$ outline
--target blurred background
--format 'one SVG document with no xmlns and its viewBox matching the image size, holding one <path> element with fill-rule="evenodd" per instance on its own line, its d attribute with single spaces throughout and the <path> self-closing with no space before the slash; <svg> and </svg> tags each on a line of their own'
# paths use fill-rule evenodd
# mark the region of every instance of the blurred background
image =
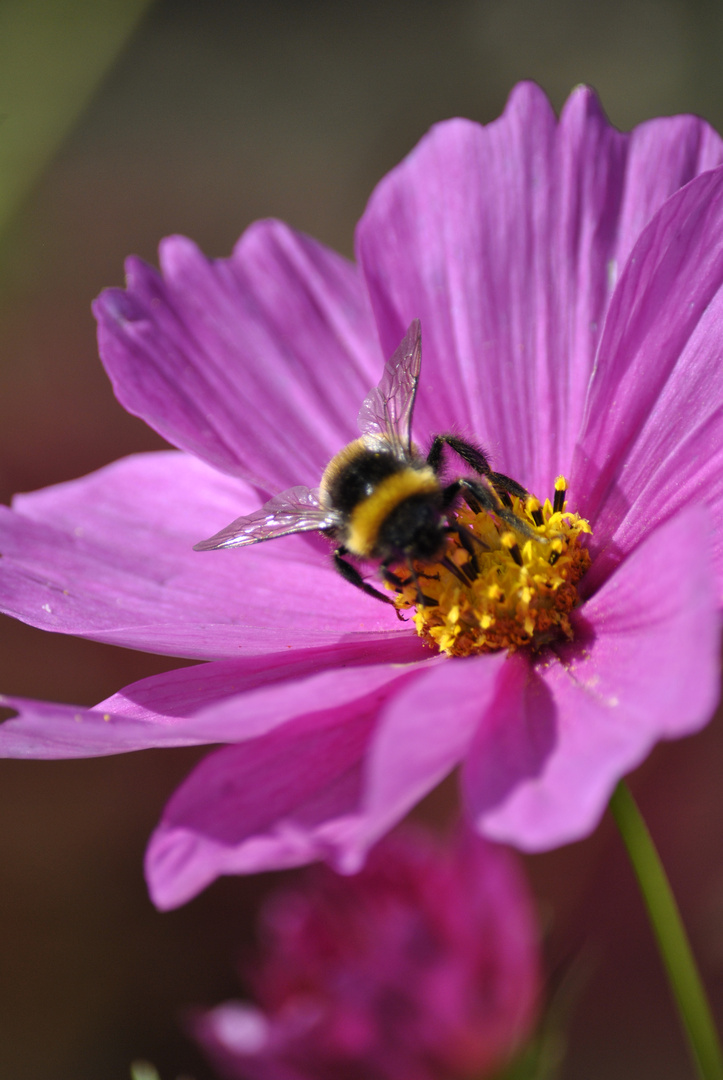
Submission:
<svg viewBox="0 0 723 1080">
<path fill-rule="evenodd" d="M 594 84 L 613 123 L 624 129 L 657 114 L 696 111 L 723 129 L 723 6 L 715 0 L 609 0 L 604 4 L 554 0 L 311 0 L 252 2 L 169 0 L 0 0 L 0 498 L 75 477 L 128 453 L 161 447 L 161 439 L 117 406 L 97 357 L 90 301 L 105 284 L 122 284 L 122 259 L 132 251 L 153 262 L 159 238 L 175 231 L 192 236 L 210 256 L 224 256 L 252 219 L 276 215 L 350 256 L 353 230 L 372 188 L 434 121 L 457 114 L 488 122 L 499 114 L 515 81 L 536 78 L 558 109 L 576 82 Z M 127 1080 L 131 1059 L 149 1058 L 165 1080 L 213 1075 L 183 1034 L 183 1009 L 239 994 L 233 966 L 259 900 L 274 878 L 225 879 L 180 911 L 159 915 L 147 900 L 141 867 L 144 844 L 168 795 L 198 755 L 180 750 L 70 763 L 0 763 L 0 1077 L 15 1080 Z M 552 981 L 567 971 L 574 989 L 562 1080 L 682 1080 L 692 1075 L 648 928 L 616 834 L 607 820 L 592 839 L 558 852 L 525 860 L 541 910 Z M 723 725 L 719 716 L 702 735 L 655 751 L 633 784 L 669 869 L 720 1019 L 723 1015 Z M 172 661 L 45 634 L 6 619 L 0 623 L 0 686 L 5 692 L 91 705 L 127 682 L 175 665 Z M 443 818 L 453 797 L 448 787 L 426 806 L 427 818 Z"/>
</svg>

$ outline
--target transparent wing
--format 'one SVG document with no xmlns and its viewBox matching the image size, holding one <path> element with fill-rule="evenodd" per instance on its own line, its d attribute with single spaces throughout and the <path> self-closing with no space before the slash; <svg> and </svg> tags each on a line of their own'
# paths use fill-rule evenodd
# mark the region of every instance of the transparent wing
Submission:
<svg viewBox="0 0 723 1080">
<path fill-rule="evenodd" d="M 252 514 L 240 517 L 213 536 L 196 544 L 193 549 L 199 551 L 221 549 L 253 544 L 266 540 L 290 534 L 327 528 L 337 524 L 337 516 L 333 510 L 325 510 L 320 506 L 318 489 L 312 490 L 302 486 L 296 486 L 277 495 Z"/>
<path fill-rule="evenodd" d="M 364 400 L 358 418 L 359 428 L 366 444 L 373 447 L 378 440 L 382 441 L 388 450 L 390 444 L 399 457 L 406 458 L 411 450 L 411 426 L 414 403 L 421 367 L 421 323 L 416 318 L 410 325 L 406 335 L 386 365 L 380 383 Z"/>
</svg>

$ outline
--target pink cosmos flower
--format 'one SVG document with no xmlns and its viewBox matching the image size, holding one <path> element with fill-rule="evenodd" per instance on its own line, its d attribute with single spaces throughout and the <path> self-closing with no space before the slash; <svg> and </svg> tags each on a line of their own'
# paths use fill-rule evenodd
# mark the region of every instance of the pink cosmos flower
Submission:
<svg viewBox="0 0 723 1080">
<path fill-rule="evenodd" d="M 693 732 L 709 719 L 718 696 L 719 605 L 723 576 L 723 142 L 704 122 L 691 116 L 654 120 L 625 135 L 609 126 L 591 90 L 575 90 L 558 122 L 541 90 L 527 83 L 516 88 L 502 118 L 484 127 L 460 119 L 437 125 L 375 191 L 357 230 L 358 267 L 275 221 L 252 225 L 228 260 L 209 261 L 187 240 L 174 236 L 161 245 L 162 274 L 131 258 L 126 291 L 110 288 L 96 302 L 101 354 L 121 402 L 181 450 L 133 456 L 77 481 L 20 497 L 0 515 L 0 595 L 4 610 L 37 627 L 211 662 L 140 681 L 92 709 L 6 698 L 19 715 L 0 727 L 0 754 L 41 758 L 99 755 L 160 746 L 221 743 L 175 792 L 150 843 L 146 872 L 158 906 L 180 905 L 218 875 L 297 865 L 324 857 L 346 872 L 359 868 L 369 847 L 457 765 L 468 818 L 482 834 L 532 851 L 582 838 L 596 825 L 616 781 L 644 758 L 656 740 Z M 422 321 L 425 352 L 413 426 L 416 442 L 450 429 L 485 442 L 495 467 L 545 499 L 560 472 L 569 480 L 571 506 L 590 521 L 592 566 L 581 582 L 582 603 L 571 615 L 573 639 L 547 648 L 453 659 L 434 655 L 388 607 L 354 589 L 332 570 L 328 544 L 315 534 L 288 537 L 239 551 L 194 552 L 191 546 L 290 485 L 316 486 L 328 460 L 356 435 L 356 413 L 413 318 Z"/>
<path fill-rule="evenodd" d="M 457 1080 L 488 1075 L 518 1051 L 534 1023 L 539 987 L 535 926 L 524 885 L 507 853 L 469 836 L 443 851 L 424 834 L 409 831 L 383 840 L 371 854 L 365 868 L 355 877 L 340 877 L 326 868 L 314 867 L 301 882 L 270 896 L 262 910 L 260 956 L 247 977 L 258 1006 L 233 1000 L 199 1016 L 192 1027 L 223 1076 L 248 1080 Z"/>
</svg>

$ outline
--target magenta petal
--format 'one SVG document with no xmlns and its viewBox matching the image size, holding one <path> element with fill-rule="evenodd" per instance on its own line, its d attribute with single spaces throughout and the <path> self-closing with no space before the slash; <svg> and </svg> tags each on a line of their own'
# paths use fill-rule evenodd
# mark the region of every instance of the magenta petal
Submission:
<svg viewBox="0 0 723 1080">
<path fill-rule="evenodd" d="M 609 312 L 572 477 L 577 507 L 593 523 L 593 548 L 598 554 L 588 582 L 592 588 L 654 527 L 690 503 L 706 502 L 715 527 L 712 541 L 719 588 L 723 595 L 723 344 L 723 168 L 697 178 L 668 201 L 641 236 L 619 284 Z"/>
<path fill-rule="evenodd" d="M 161 908 L 173 907 L 189 899 L 220 874 L 245 873 L 297 865 L 336 854 L 358 829 L 357 816 L 362 787 L 362 763 L 369 740 L 384 702 L 401 688 L 412 673 L 389 665 L 363 670 L 321 674 L 303 684 L 291 682 L 286 689 L 286 709 L 297 717 L 272 728 L 283 704 L 281 696 L 262 692 L 260 718 L 268 714 L 267 733 L 239 747 L 225 747 L 202 762 L 173 796 L 148 847 L 147 875 L 153 900 Z M 220 715 L 208 712 L 203 730 L 219 731 L 233 727 L 234 719 L 228 702 Z M 349 698 L 345 686 L 357 687 L 357 697 Z M 236 710 L 246 709 L 247 702 L 241 698 Z"/>
<path fill-rule="evenodd" d="M 13 510 L 0 507 L 0 609 L 37 627 L 162 653 L 208 659 L 273 652 L 297 644 L 302 633 L 307 645 L 328 645 L 356 636 L 374 640 L 404 633 L 392 611 L 345 583 L 331 566 L 327 545 L 319 540 L 318 550 L 301 537 L 288 537 L 240 551 L 193 552 L 193 544 L 242 512 L 258 507 L 258 496 L 242 482 L 225 476 L 188 455 L 170 451 L 129 457 L 84 478 L 14 499 Z"/>
<path fill-rule="evenodd" d="M 177 731 L 171 726 L 133 719 L 101 707 L 89 709 L 80 706 L 64 705 L 0 695 L 0 706 L 15 709 L 18 715 L 0 723 L 0 757 L 48 760 L 107 756 L 156 747 L 201 745 L 210 741 L 204 737 Z"/>
<path fill-rule="evenodd" d="M 579 640 L 526 670 L 520 665 L 508 698 L 482 725 L 465 767 L 464 788 L 472 816 L 483 834 L 528 850 L 545 850 L 585 836 L 597 823 L 617 781 L 640 762 L 658 739 L 677 737 L 697 730 L 709 720 L 719 696 L 720 623 L 703 542 L 708 519 L 700 508 L 691 508 L 656 530 L 617 570 L 601 590 L 574 615 Z"/>
<path fill-rule="evenodd" d="M 379 665 L 382 681 L 392 676 L 390 665 L 410 664 L 424 656 L 419 640 L 398 634 L 395 639 L 374 644 L 346 642 L 329 648 L 284 650 L 280 653 L 181 668 L 133 683 L 91 709 L 0 696 L 0 705 L 16 709 L 19 715 L 0 724 L 0 757 L 48 759 L 101 756 L 166 745 L 196 745 L 253 738 L 299 714 L 305 696 L 323 695 L 328 707 L 343 705 L 368 689 L 372 665 Z M 301 681 L 316 678 L 311 685 Z"/>
<path fill-rule="evenodd" d="M 354 845 L 350 845 L 338 862 L 345 871 L 353 871 L 359 868 L 367 849 L 464 759 L 478 724 L 495 699 L 498 681 L 506 661 L 505 654 L 498 653 L 473 659 L 453 660 L 438 658 L 426 673 L 410 682 L 388 705 L 368 749 L 364 797 L 362 809 L 363 822 Z"/>
<path fill-rule="evenodd" d="M 515 88 L 502 118 L 484 127 L 459 119 L 435 126 L 408 157 L 377 186 L 358 228 L 357 249 L 379 326 L 383 349 L 389 354 L 414 316 L 422 320 L 424 361 L 416 419 L 417 433 L 455 428 L 481 439 L 491 452 L 494 465 L 546 497 L 556 474 L 569 468 L 613 280 L 641 227 L 672 192 L 703 170 L 723 161 L 722 142 L 702 121 L 687 116 L 645 125 L 628 138 L 609 125 L 593 92 L 579 87 L 565 106 L 558 125 L 542 90 L 530 83 Z"/>
<path fill-rule="evenodd" d="M 387 669 L 359 669 L 359 698 L 344 705 L 335 699 L 339 676 L 322 675 L 308 684 L 325 712 L 302 716 L 305 685 L 289 689 L 298 718 L 235 750 L 222 750 L 201 764 L 171 800 L 148 850 L 147 872 L 154 901 L 161 907 L 176 906 L 222 873 L 244 873 L 295 865 L 325 857 L 346 873 L 358 869 L 368 848 L 459 763 L 492 696 L 505 657 L 501 654 L 472 661 L 451 662 L 438 658 L 405 670 L 390 664 Z M 223 739 L 233 737 L 235 700 L 200 717 L 194 726 Z M 444 721 L 453 700 L 454 722 Z M 370 693 L 372 677 L 379 685 L 375 693 Z M 465 681 L 471 692 L 459 695 Z M 266 699 L 278 708 L 271 691 Z"/>
<path fill-rule="evenodd" d="M 620 205 L 616 265 L 608 267 L 614 282 L 620 273 L 642 231 L 657 211 L 673 193 L 701 174 L 723 164 L 723 139 L 704 119 L 689 114 L 651 119 L 632 130 L 629 136 L 624 186 Z"/>
<path fill-rule="evenodd" d="M 495 467 L 533 484 L 524 467 L 532 458 L 532 431 L 526 422 L 534 415 L 536 338 L 546 297 L 537 287 L 538 247 L 549 243 L 544 219 L 549 190 L 547 177 L 555 127 L 554 114 L 543 92 L 529 84 L 516 90 L 502 119 L 484 128 L 463 119 L 436 125 L 409 156 L 377 186 L 357 230 L 357 250 L 378 323 L 383 350 L 388 355 L 413 317 L 422 319 L 423 365 L 415 416 L 415 434 L 452 429 L 487 440 Z M 516 377 L 517 357 L 529 374 L 524 382 Z M 516 416 L 514 441 L 508 426 L 511 414 Z"/>
<path fill-rule="evenodd" d="M 353 825 L 361 784 L 361 761 L 373 719 L 368 715 L 359 719 L 347 717 L 344 724 L 317 734 L 296 721 L 286 732 L 245 746 L 224 747 L 207 757 L 175 795 L 162 822 L 151 837 L 146 858 L 146 876 L 152 900 L 162 911 L 185 903 L 221 875 L 252 873 L 301 865 L 331 855 Z"/>
<path fill-rule="evenodd" d="M 127 261 L 127 290 L 107 289 L 95 303 L 101 355 L 120 401 L 132 413 L 143 418 L 171 443 L 230 473 L 243 477 L 273 493 L 295 484 L 316 485 L 325 465 L 337 450 L 356 436 L 355 421 L 361 402 L 376 381 L 383 365 L 372 320 L 356 268 L 336 254 L 279 222 L 265 221 L 249 227 L 229 260 L 208 260 L 187 238 L 167 238 L 160 249 L 163 277 L 138 259 Z"/>
</svg>

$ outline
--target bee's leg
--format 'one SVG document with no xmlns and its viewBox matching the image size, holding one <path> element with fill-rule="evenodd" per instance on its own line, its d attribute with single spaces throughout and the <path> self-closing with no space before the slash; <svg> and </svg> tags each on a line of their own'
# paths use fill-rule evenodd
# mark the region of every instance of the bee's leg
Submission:
<svg viewBox="0 0 723 1080">
<path fill-rule="evenodd" d="M 397 574 L 390 570 L 382 563 L 381 572 L 383 580 L 399 591 L 407 582 L 403 581 Z"/>
<path fill-rule="evenodd" d="M 461 545 L 468 553 L 469 559 L 463 568 L 466 575 L 473 581 L 479 574 L 478 551 L 488 552 L 493 549 L 470 529 L 455 522 L 454 515 L 450 515 L 445 531 L 449 534 L 457 537 Z M 478 513 L 482 510 L 470 494 L 468 504 L 474 503 L 473 512 Z"/>
<path fill-rule="evenodd" d="M 506 505 L 511 506 L 509 496 L 514 495 L 524 500 L 528 493 L 520 484 L 503 474 L 492 471 L 485 453 L 477 446 L 452 434 L 435 435 L 427 457 L 427 463 L 438 474 L 441 470 L 444 445 L 451 449 L 477 473 L 487 478 Z"/>
<path fill-rule="evenodd" d="M 475 579 L 479 574 L 479 565 L 475 548 L 475 544 L 487 550 L 487 545 L 480 540 L 469 530 L 463 526 L 459 526 L 455 530 L 461 545 L 466 551 L 469 557 L 465 570 L 469 569 Z"/>
<path fill-rule="evenodd" d="M 366 582 L 356 568 L 351 564 L 345 561 L 344 556 L 348 554 L 347 548 L 341 546 L 333 552 L 334 565 L 336 569 L 346 581 L 358 588 L 365 593 L 395 607 L 396 614 L 402 621 L 406 621 L 396 607 L 394 600 Z"/>
<path fill-rule="evenodd" d="M 389 583 L 396 591 L 401 592 L 403 588 L 410 584 L 414 580 L 411 576 L 404 580 L 396 573 L 389 570 L 383 565 L 382 568 L 382 575 L 385 581 Z M 433 574 L 420 571 L 416 571 L 416 577 L 428 580 L 439 580 L 440 576 L 438 572 Z M 451 529 L 451 531 L 456 533 L 457 529 Z"/>
<path fill-rule="evenodd" d="M 446 510 L 452 507 L 458 497 L 462 496 L 474 513 L 479 513 L 483 510 L 496 513 L 500 507 L 499 500 L 493 490 L 484 484 L 464 478 L 460 478 L 445 486 L 442 491 L 443 509 Z"/>
<path fill-rule="evenodd" d="M 382 563 L 381 571 L 383 579 L 394 588 L 397 592 L 401 592 L 404 587 L 410 583 L 411 578 L 404 580 L 396 573 L 390 570 L 388 564 Z"/>
<path fill-rule="evenodd" d="M 437 606 L 438 601 L 433 598 L 427 596 L 422 592 L 419 581 L 419 576 L 412 559 L 410 555 L 407 559 L 407 564 L 411 578 L 414 583 L 416 590 L 416 600 L 417 606 Z"/>
<path fill-rule="evenodd" d="M 489 477 L 492 471 L 485 453 L 478 447 L 452 434 L 435 435 L 426 459 L 428 463 L 437 474 L 441 469 L 444 447 L 447 446 L 456 453 L 475 471 L 479 474 Z"/>
<path fill-rule="evenodd" d="M 468 587 L 474 580 L 477 575 L 467 571 L 466 567 L 459 567 L 447 557 L 443 557 L 440 562 L 463 586 Z"/>
<path fill-rule="evenodd" d="M 528 497 L 528 492 L 523 486 L 504 474 L 493 472 L 488 477 L 489 481 L 503 500 L 511 506 L 508 495 L 513 495 L 524 501 Z"/>
<path fill-rule="evenodd" d="M 476 514 L 482 509 L 493 513 L 512 529 L 530 538 L 540 539 L 527 523 L 502 504 L 495 490 L 482 483 L 466 478 L 461 478 L 448 485 L 443 489 L 443 504 L 446 510 L 460 494 Z"/>
<path fill-rule="evenodd" d="M 388 569 L 388 565 L 382 564 L 381 572 L 384 579 L 387 582 L 399 593 L 407 586 L 411 584 L 415 585 L 417 596 L 416 603 L 420 605 L 433 606 L 438 602 L 426 596 L 420 591 L 419 578 L 424 578 L 430 580 L 439 580 L 439 573 L 429 574 L 417 571 L 410 566 L 410 575 L 405 581 L 396 573 Z"/>
</svg>

